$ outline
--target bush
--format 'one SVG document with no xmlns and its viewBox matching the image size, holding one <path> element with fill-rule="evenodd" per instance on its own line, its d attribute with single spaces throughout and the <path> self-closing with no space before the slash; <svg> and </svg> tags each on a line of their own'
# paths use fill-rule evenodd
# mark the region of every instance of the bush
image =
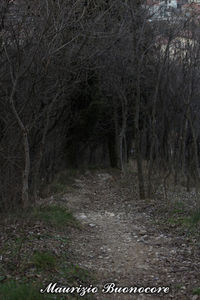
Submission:
<svg viewBox="0 0 200 300">
<path fill-rule="evenodd" d="M 20 284 L 14 281 L 7 281 L 6 283 L 2 284 L 0 284 L 0 299 L 3 300 L 46 300 L 51 299 L 53 298 L 47 295 L 43 295 L 39 293 L 39 289 L 37 290 L 36 288 L 29 284 Z"/>
</svg>

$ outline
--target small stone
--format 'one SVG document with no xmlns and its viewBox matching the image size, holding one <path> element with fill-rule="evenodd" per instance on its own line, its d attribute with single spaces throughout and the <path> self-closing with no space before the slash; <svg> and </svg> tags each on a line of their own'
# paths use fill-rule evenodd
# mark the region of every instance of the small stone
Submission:
<svg viewBox="0 0 200 300">
<path fill-rule="evenodd" d="M 116 215 L 114 213 L 108 212 L 106 210 L 105 214 L 110 217 L 114 217 Z"/>
<path fill-rule="evenodd" d="M 139 234 L 142 235 L 146 235 L 147 233 L 147 231 L 142 229 L 143 230 L 140 230 Z"/>
<path fill-rule="evenodd" d="M 78 217 L 76 218 L 81 219 L 87 219 L 87 216 L 83 213 L 80 214 L 76 216 Z"/>
<path fill-rule="evenodd" d="M 90 223 L 89 226 L 91 227 L 95 227 L 96 225 L 92 223 Z"/>
<path fill-rule="evenodd" d="M 181 289 L 185 290 L 187 288 L 184 286 L 182 286 Z"/>
</svg>

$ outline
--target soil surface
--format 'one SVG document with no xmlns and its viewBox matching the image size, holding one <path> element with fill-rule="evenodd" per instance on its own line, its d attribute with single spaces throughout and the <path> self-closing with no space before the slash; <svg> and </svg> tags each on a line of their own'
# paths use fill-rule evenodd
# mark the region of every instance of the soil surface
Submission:
<svg viewBox="0 0 200 300">
<path fill-rule="evenodd" d="M 71 250 L 75 253 L 73 260 L 82 267 L 92 271 L 95 275 L 100 292 L 96 294 L 97 300 L 105 300 L 114 299 L 118 300 L 135 299 L 156 299 L 160 298 L 181 300 L 188 299 L 197 300 L 199 296 L 191 294 L 194 288 L 200 286 L 200 271 L 199 246 L 194 246 L 187 236 L 180 236 L 155 224 L 155 220 L 152 216 L 152 209 L 155 205 L 155 202 L 148 202 L 138 200 L 137 193 L 134 189 L 130 192 L 126 185 L 121 185 L 114 175 L 106 172 L 86 172 L 86 174 L 81 176 L 75 180 L 74 190 L 64 196 L 68 206 L 73 212 L 76 217 L 82 224 L 83 230 L 79 231 L 75 230 L 72 234 Z M 118 287 L 170 287 L 170 292 L 167 294 L 162 293 L 158 295 L 152 294 L 135 294 L 121 293 L 103 294 L 101 291 L 105 283 L 113 283 Z"/>
</svg>

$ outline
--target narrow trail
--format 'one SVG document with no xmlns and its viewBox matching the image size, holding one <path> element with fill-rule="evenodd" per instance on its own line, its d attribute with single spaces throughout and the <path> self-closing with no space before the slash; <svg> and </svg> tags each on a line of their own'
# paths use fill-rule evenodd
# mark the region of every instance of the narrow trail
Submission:
<svg viewBox="0 0 200 300">
<path fill-rule="evenodd" d="M 118 286 L 126 287 L 137 286 L 149 287 L 160 286 L 168 286 L 172 287 L 175 283 L 182 282 L 186 270 L 182 264 L 182 259 L 178 251 L 179 246 L 170 235 L 166 235 L 153 227 L 151 217 L 142 211 L 143 202 L 136 199 L 127 198 L 127 192 L 121 189 L 110 174 L 101 172 L 91 175 L 90 173 L 77 179 L 75 183 L 75 191 L 66 195 L 66 199 L 69 208 L 73 211 L 75 216 L 82 223 L 84 231 L 73 233 L 71 248 L 75 254 L 75 262 L 85 268 L 94 272 L 98 282 L 99 291 L 105 283 L 114 283 Z M 198 299 L 193 296 L 189 297 L 181 289 L 180 294 L 171 289 L 169 294 L 154 295 L 140 294 L 125 294 L 117 293 L 107 294 L 97 293 L 97 300 L 105 300 L 114 299 L 118 300 L 137 299 L 156 299 L 163 297 L 166 299 Z"/>
</svg>

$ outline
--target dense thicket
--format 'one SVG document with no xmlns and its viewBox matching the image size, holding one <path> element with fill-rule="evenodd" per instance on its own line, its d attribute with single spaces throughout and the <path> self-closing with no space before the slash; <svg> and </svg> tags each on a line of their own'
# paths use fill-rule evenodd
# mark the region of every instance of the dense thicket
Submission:
<svg viewBox="0 0 200 300">
<path fill-rule="evenodd" d="M 26 207 L 36 200 L 41 181 L 51 181 L 55 173 L 64 168 L 94 165 L 118 167 L 125 173 L 128 160 L 132 154 L 137 163 L 140 198 L 151 197 L 154 174 L 159 171 L 164 181 L 172 173 L 177 181 L 179 176 L 189 185 L 199 181 L 199 106 L 198 102 L 199 92 L 199 57 L 198 24 L 193 24 L 191 20 L 164 22 L 149 22 L 145 5 L 139 1 L 65 1 L 20 1 L 14 4 L 6 0 L 1 2 L 0 69 L 0 163 L 1 167 L 0 182 L 0 194 L 1 208 L 5 209 L 19 205 Z M 144 160 L 148 163 L 144 169 Z M 145 189 L 145 181 L 149 185 Z"/>
</svg>

